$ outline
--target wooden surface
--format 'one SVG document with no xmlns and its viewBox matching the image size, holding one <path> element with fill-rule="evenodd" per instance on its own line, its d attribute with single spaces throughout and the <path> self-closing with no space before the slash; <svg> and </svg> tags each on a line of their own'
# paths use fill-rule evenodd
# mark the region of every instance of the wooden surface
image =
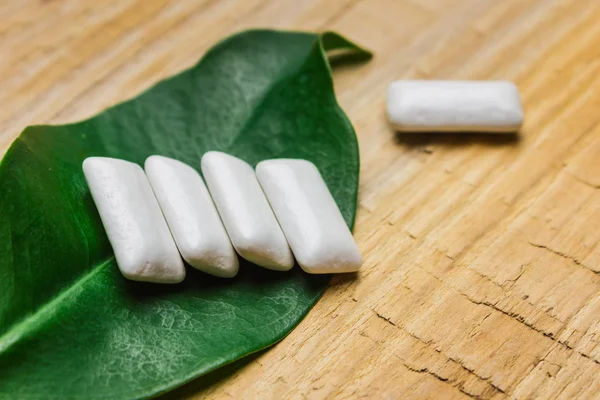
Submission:
<svg viewBox="0 0 600 400">
<path fill-rule="evenodd" d="M 192 65 L 209 47 L 225 35 L 247 27 L 272 27 L 311 30 L 334 29 L 372 50 L 377 54 L 371 63 L 335 70 L 337 97 L 358 131 L 361 153 L 360 204 L 354 233 L 365 258 L 364 268 L 356 277 L 338 276 L 321 301 L 285 340 L 207 387 L 192 383 L 176 392 L 177 397 L 218 398 L 377 398 L 594 398 L 600 393 L 600 56 L 600 2 L 596 0 L 242 0 L 238 1 L 94 0 L 3 0 L 0 5 L 0 146 L 2 153 L 25 125 L 78 120 L 133 95 L 161 79 Z M 396 136 L 387 126 L 384 115 L 385 87 L 397 78 L 462 78 L 515 80 L 522 93 L 527 120 L 520 138 L 442 135 L 411 137 Z"/>
</svg>

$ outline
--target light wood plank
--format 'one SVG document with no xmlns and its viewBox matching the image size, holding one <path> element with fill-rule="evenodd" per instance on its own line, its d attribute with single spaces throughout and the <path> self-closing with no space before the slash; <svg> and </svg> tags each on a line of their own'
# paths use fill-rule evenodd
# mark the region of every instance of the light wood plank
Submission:
<svg viewBox="0 0 600 400">
<path fill-rule="evenodd" d="M 600 232 L 600 60 L 600 3 L 595 0 L 556 1 L 552 0 L 180 0 L 102 0 L 7 0 L 0 5 L 0 110 L 0 151 L 4 151 L 26 125 L 75 121 L 134 95 L 163 78 L 189 67 L 217 40 L 243 28 L 260 26 L 309 30 L 335 29 L 377 53 L 368 65 L 335 70 L 336 95 L 356 127 L 361 147 L 360 201 L 355 232 L 366 266 L 354 280 L 339 275 L 311 313 L 285 340 L 206 388 L 194 382 L 177 391 L 175 396 L 199 398 L 518 398 L 595 398 L 600 388 Z M 440 135 L 407 138 L 391 133 L 384 116 L 385 88 L 390 81 L 403 78 L 510 79 L 521 88 L 527 120 L 518 142 L 495 137 Z"/>
</svg>

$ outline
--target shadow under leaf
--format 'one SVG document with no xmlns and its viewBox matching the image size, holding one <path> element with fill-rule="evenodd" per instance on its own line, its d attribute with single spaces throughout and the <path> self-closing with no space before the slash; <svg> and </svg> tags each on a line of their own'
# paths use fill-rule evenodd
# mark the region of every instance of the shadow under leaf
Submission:
<svg viewBox="0 0 600 400">
<path fill-rule="evenodd" d="M 327 53 L 329 63 L 332 69 L 338 69 L 343 66 L 349 68 L 357 64 L 363 63 L 367 61 L 372 58 L 369 54 L 346 51 L 335 50 Z"/>
</svg>

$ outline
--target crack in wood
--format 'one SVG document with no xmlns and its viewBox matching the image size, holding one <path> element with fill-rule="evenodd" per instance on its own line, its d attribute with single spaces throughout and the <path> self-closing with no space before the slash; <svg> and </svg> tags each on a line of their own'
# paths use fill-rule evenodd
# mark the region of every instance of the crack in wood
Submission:
<svg viewBox="0 0 600 400">
<path fill-rule="evenodd" d="M 381 319 L 385 321 L 389 324 L 405 332 L 410 336 L 427 346 L 431 345 L 433 342 L 432 340 L 426 341 L 410 332 L 406 328 L 396 325 L 393 321 L 392 323 L 391 319 L 384 316 L 378 312 L 376 310 L 372 309 L 376 316 Z"/>
<path fill-rule="evenodd" d="M 368 335 L 363 331 L 359 331 L 359 335 L 368 339 L 374 343 L 377 344 L 379 344 L 379 342 Z"/>
<path fill-rule="evenodd" d="M 532 246 L 549 251 L 551 253 L 568 260 L 572 262 L 578 266 L 582 267 L 591 272 L 597 275 L 600 275 L 600 271 L 596 271 L 575 257 L 554 249 L 548 246 L 530 241 L 527 242 Z"/>
<path fill-rule="evenodd" d="M 458 288 L 452 285 L 441 279 L 426 269 L 416 263 L 415 266 L 429 275 L 438 281 L 442 284 L 448 287 L 453 290 L 460 295 L 467 297 L 470 301 L 472 298 Z M 489 277 L 485 275 L 474 269 L 468 268 L 468 269 L 476 274 L 483 279 L 500 288 L 506 290 L 503 286 L 494 281 Z M 544 310 L 541 310 L 550 318 L 562 324 L 566 323 L 555 316 L 548 313 Z M 525 318 L 518 314 L 514 313 L 514 318 Z M 496 307 L 499 310 L 508 315 L 508 312 L 504 312 L 500 308 Z M 535 304 L 528 302 L 529 305 L 535 306 Z M 530 296 L 526 295 L 527 297 L 521 299 L 525 300 Z M 471 302 L 477 302 L 475 299 Z M 517 280 L 518 278 L 512 278 Z"/>
<path fill-rule="evenodd" d="M 445 356 L 449 359 L 448 360 L 456 364 L 465 371 L 473 375 L 479 379 L 480 380 L 487 383 L 488 384 L 497 391 L 504 394 L 506 393 L 504 389 L 500 388 L 499 386 L 495 384 L 491 381 L 492 377 L 484 377 L 476 373 L 475 370 L 464 365 L 461 361 L 448 356 Z"/>
<path fill-rule="evenodd" d="M 402 363 L 404 367 L 411 371 L 416 373 L 425 374 L 429 375 L 438 380 L 444 383 L 450 384 L 451 386 L 455 388 L 462 393 L 469 397 L 477 400 L 484 399 L 484 397 L 480 395 L 469 392 L 463 387 L 462 381 L 455 385 L 453 379 L 451 382 L 450 378 L 442 376 L 435 372 L 430 370 L 426 367 L 416 368 L 406 363 L 402 358 L 397 355 L 395 355 Z M 503 392 L 500 390 L 501 393 L 505 393 Z"/>
<path fill-rule="evenodd" d="M 416 368 L 411 366 L 402 360 L 402 358 L 396 355 L 395 355 L 397 358 L 401 360 L 404 366 L 408 369 L 413 372 L 420 373 L 425 373 L 432 376 L 438 380 L 442 381 L 443 382 L 448 382 L 449 378 L 448 377 L 444 377 L 438 374 L 433 371 L 431 371 L 426 367 L 420 368 Z"/>
<path fill-rule="evenodd" d="M 600 189 L 600 184 L 595 184 L 588 181 L 580 177 L 574 173 L 569 171 L 568 169 L 565 169 L 564 172 L 577 181 L 585 185 L 594 189 Z"/>
<path fill-rule="evenodd" d="M 425 367 L 421 368 L 415 368 L 408 365 L 406 363 L 402 358 L 395 354 L 394 355 L 399 358 L 408 369 L 414 372 L 425 373 L 431 375 L 440 381 L 447 382 L 464 394 L 476 399 L 484 398 L 479 395 L 468 392 L 462 385 L 465 382 L 459 382 L 458 379 L 452 379 L 441 376 Z M 455 364 L 468 374 L 473 376 L 480 381 L 484 382 L 495 392 L 506 394 L 505 390 L 492 382 L 490 377 L 484 377 L 476 373 L 475 370 L 465 366 L 461 361 L 448 356 L 439 349 L 435 348 L 434 350 L 438 353 L 442 354 L 447 360 Z M 423 344 L 429 347 L 433 344 L 433 340 L 426 341 L 409 331 L 405 328 L 394 323 L 392 320 L 373 309 L 372 310 L 378 318 L 383 320 L 392 326 L 406 333 L 413 338 Z M 379 343 L 364 333 L 365 332 L 359 332 L 360 335 L 365 337 L 376 343 Z M 491 313 L 484 317 L 480 324 L 491 315 Z"/>
<path fill-rule="evenodd" d="M 481 305 L 489 307 L 496 311 L 497 311 L 524 325 L 528 328 L 549 338 L 556 341 L 554 337 L 554 333 L 545 331 L 542 329 L 538 328 L 532 324 L 525 321 L 525 318 L 520 314 L 504 310 L 499 307 L 494 303 L 487 301 L 480 301 L 473 299 L 465 293 L 459 293 L 463 296 L 469 301 L 477 305 Z"/>
<path fill-rule="evenodd" d="M 486 301 L 478 301 L 471 298 L 467 295 L 463 293 L 460 294 L 471 302 L 478 305 L 482 305 L 493 309 L 501 313 L 522 324 L 528 328 L 536 332 L 541 334 L 554 342 L 575 353 L 583 357 L 588 359 L 596 364 L 600 365 L 600 361 L 599 361 L 592 357 L 575 349 L 563 341 L 556 339 L 554 333 L 545 331 L 542 329 L 535 327 L 533 324 L 526 322 L 523 316 L 519 314 L 511 312 L 506 311 L 498 307 L 493 303 Z"/>
<path fill-rule="evenodd" d="M 506 284 L 506 290 L 511 290 L 519 279 L 522 277 L 526 270 L 530 265 L 530 263 L 521 265 L 520 270 L 516 277 L 509 279 L 505 280 L 502 284 L 501 287 L 505 288 L 504 287 Z M 524 301 L 527 298 L 523 298 Z"/>
<path fill-rule="evenodd" d="M 471 329 L 472 334 L 470 335 L 471 337 L 475 336 L 478 332 L 476 331 L 492 314 L 492 312 L 491 312 L 486 315 L 485 315 L 483 319 L 477 323 L 478 324 Z"/>
</svg>

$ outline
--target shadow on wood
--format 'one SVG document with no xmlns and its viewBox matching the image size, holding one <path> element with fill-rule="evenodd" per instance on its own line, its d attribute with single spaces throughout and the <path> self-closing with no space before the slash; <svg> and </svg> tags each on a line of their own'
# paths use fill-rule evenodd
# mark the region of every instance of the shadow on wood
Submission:
<svg viewBox="0 0 600 400">
<path fill-rule="evenodd" d="M 415 147 L 431 145 L 445 146 L 449 147 L 462 146 L 473 144 L 477 144 L 491 146 L 517 146 L 521 139 L 520 134 L 467 132 L 395 132 L 395 143 L 408 147 Z"/>
</svg>

